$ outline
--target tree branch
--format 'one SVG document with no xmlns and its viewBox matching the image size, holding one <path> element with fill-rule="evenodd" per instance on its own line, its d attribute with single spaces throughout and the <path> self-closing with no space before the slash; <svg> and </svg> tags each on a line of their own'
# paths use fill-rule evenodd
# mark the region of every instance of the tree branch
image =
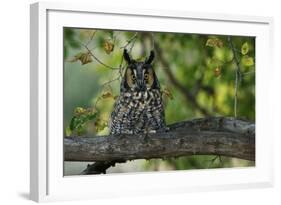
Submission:
<svg viewBox="0 0 281 205">
<path fill-rule="evenodd" d="M 105 173 L 105 170 L 116 163 L 123 162 L 130 160 L 141 159 L 164 158 L 197 155 L 216 155 L 232 157 L 255 161 L 255 124 L 250 122 L 233 118 L 216 117 L 204 118 L 181 122 L 169 126 L 170 130 L 167 132 L 161 132 L 153 134 L 129 135 L 123 135 L 92 137 L 64 137 L 64 161 L 95 161 L 100 163 L 96 164 L 98 171 L 94 169 L 92 173 Z"/>
</svg>

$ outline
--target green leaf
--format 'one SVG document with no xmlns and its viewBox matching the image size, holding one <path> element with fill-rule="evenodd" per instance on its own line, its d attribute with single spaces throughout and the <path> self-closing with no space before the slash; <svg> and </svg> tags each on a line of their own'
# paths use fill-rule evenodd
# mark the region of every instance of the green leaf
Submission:
<svg viewBox="0 0 281 205">
<path fill-rule="evenodd" d="M 97 113 L 92 113 L 88 115 L 88 119 L 91 120 L 95 119 L 97 117 Z"/>
<path fill-rule="evenodd" d="M 77 117 L 73 116 L 75 117 L 71 117 L 73 118 L 71 119 L 69 127 L 71 131 L 74 131 L 77 125 Z"/>
<path fill-rule="evenodd" d="M 69 137 L 72 133 L 72 131 L 69 126 L 67 126 L 65 132 L 67 137 Z"/>
<path fill-rule="evenodd" d="M 106 128 L 108 125 L 106 121 L 105 123 L 105 121 L 100 119 L 99 117 L 95 122 L 94 125 L 95 123 L 96 132 L 99 132 Z"/>
<path fill-rule="evenodd" d="M 252 66 L 254 65 L 254 59 L 251 57 L 247 56 L 243 56 L 241 62 L 242 60 L 242 64 L 245 66 L 249 66 L 247 67 Z"/>
<path fill-rule="evenodd" d="M 249 50 L 249 46 L 247 42 L 246 42 L 242 45 L 241 49 L 241 53 L 244 55 L 246 55 L 247 54 Z"/>
<path fill-rule="evenodd" d="M 85 128 L 82 124 L 80 125 L 76 128 L 77 134 L 79 136 L 85 134 Z"/>
<path fill-rule="evenodd" d="M 221 48 L 223 47 L 223 41 L 217 38 L 212 37 L 214 38 L 209 38 L 206 43 L 206 46 L 212 47 L 216 47 Z"/>
<path fill-rule="evenodd" d="M 74 113 L 77 117 L 78 116 L 85 113 L 86 111 L 87 110 L 81 107 L 77 107 L 74 109 Z"/>
<path fill-rule="evenodd" d="M 95 109 L 91 108 L 76 107 L 73 113 L 74 115 L 71 120 L 69 125 L 69 129 L 66 128 L 66 135 L 69 134 L 69 135 L 74 132 L 78 135 L 82 135 L 82 134 L 86 133 L 87 127 L 89 122 L 93 120 L 95 120 L 98 115 L 98 113 Z"/>
</svg>

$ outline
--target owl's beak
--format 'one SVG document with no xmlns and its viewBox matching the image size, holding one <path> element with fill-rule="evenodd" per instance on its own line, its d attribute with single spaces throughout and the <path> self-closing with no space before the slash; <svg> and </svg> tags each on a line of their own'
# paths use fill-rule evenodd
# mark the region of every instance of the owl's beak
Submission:
<svg viewBox="0 0 281 205">
<path fill-rule="evenodd" d="M 145 91 L 146 90 L 146 86 L 144 82 L 145 81 L 139 80 L 137 80 L 137 87 L 136 87 L 138 91 Z"/>
</svg>

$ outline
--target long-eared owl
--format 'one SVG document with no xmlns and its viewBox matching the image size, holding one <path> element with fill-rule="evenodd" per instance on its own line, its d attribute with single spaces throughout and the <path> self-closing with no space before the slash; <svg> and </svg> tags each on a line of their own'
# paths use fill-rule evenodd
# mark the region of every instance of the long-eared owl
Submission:
<svg viewBox="0 0 281 205">
<path fill-rule="evenodd" d="M 154 52 L 151 50 L 149 57 L 144 61 L 137 61 L 132 59 L 125 48 L 123 56 L 128 65 L 126 69 L 121 83 L 119 96 L 116 100 L 109 124 L 110 132 L 112 134 L 119 134 L 123 133 L 127 134 L 144 133 L 155 132 L 159 130 L 163 130 L 166 128 L 165 121 L 164 107 L 163 105 L 159 82 L 152 66 L 152 64 L 154 57 Z"/>
</svg>

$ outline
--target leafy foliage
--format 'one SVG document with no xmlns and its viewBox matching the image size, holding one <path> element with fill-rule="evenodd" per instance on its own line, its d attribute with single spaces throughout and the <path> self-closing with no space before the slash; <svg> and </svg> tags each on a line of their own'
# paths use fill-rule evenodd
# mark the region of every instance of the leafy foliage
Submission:
<svg viewBox="0 0 281 205">
<path fill-rule="evenodd" d="M 74 115 L 70 121 L 69 125 L 70 126 L 65 129 L 67 129 L 66 133 L 67 133 L 69 137 L 73 132 L 77 134 L 78 135 L 84 134 L 85 132 L 85 127 L 88 122 L 93 121 L 97 118 L 97 111 L 93 109 L 85 109 L 81 107 L 77 107 L 74 111 Z"/>
</svg>

